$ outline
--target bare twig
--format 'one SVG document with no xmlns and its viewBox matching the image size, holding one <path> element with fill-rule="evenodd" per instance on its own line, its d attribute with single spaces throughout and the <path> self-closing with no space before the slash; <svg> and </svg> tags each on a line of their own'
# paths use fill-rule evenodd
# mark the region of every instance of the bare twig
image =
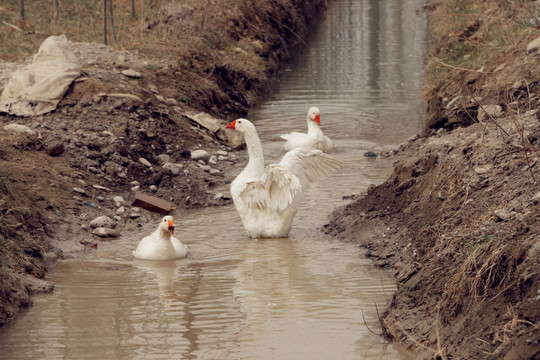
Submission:
<svg viewBox="0 0 540 360">
<path fill-rule="evenodd" d="M 369 331 L 374 334 L 378 336 L 382 336 L 383 335 L 382 331 L 381 333 L 377 333 L 370 329 L 370 328 L 367 324 L 366 320 L 364 316 L 364 312 L 362 310 L 362 316 L 364 323 L 364 324 Z"/>
<path fill-rule="evenodd" d="M 14 25 L 9 23 L 4 20 L 2 20 L 2 22 L 3 24 L 12 28 L 19 31 L 23 32 L 25 31 L 20 28 Z"/>
<path fill-rule="evenodd" d="M 459 67 L 454 66 L 449 64 L 444 63 L 442 60 L 435 56 L 432 56 L 434 59 L 442 65 L 449 68 L 456 70 L 473 72 L 480 73 L 490 73 L 483 70 L 477 70 Z"/>
</svg>

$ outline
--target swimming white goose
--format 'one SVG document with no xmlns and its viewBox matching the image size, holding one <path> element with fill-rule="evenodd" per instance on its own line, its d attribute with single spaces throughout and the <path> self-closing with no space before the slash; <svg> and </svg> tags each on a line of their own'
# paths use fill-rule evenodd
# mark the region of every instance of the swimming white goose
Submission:
<svg viewBox="0 0 540 360">
<path fill-rule="evenodd" d="M 248 119 L 237 119 L 226 126 L 243 134 L 248 150 L 249 160 L 247 165 L 231 184 L 231 194 L 236 208 L 242 220 L 245 230 L 251 238 L 287 237 L 290 232 L 298 203 L 302 198 L 310 183 L 341 167 L 342 161 L 319 150 L 298 148 L 292 150 L 286 153 L 278 164 L 272 164 L 265 167 L 264 162 L 263 148 L 255 127 Z"/>
<path fill-rule="evenodd" d="M 307 117 L 307 126 L 308 130 L 307 133 L 293 132 L 280 136 L 287 142 L 283 146 L 285 150 L 291 150 L 298 147 L 322 150 L 324 152 L 330 152 L 334 150 L 335 146 L 330 138 L 324 135 L 320 127 L 320 110 L 316 107 L 312 107 L 308 110 Z"/>
<path fill-rule="evenodd" d="M 133 252 L 134 258 L 149 260 L 169 260 L 183 258 L 186 256 L 187 250 L 187 246 L 181 243 L 174 235 L 174 230 L 175 226 L 173 217 L 168 215 L 162 218 L 156 230 L 141 240 Z"/>
</svg>

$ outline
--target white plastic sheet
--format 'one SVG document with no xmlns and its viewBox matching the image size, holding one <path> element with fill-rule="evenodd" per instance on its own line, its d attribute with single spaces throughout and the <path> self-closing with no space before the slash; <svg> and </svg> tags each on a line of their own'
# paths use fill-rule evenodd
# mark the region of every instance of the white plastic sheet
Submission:
<svg viewBox="0 0 540 360">
<path fill-rule="evenodd" d="M 30 64 L 23 67 L 13 73 L 2 93 L 0 100 L 0 111 L 14 115 L 25 116 L 40 115 L 54 110 L 73 81 L 80 75 L 81 69 L 73 52 L 71 44 L 64 35 L 48 37 L 41 45 Z"/>
</svg>

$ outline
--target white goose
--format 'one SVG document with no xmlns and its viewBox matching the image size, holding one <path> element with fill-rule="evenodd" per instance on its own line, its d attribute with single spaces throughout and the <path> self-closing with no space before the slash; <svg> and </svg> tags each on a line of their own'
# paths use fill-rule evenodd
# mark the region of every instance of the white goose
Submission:
<svg viewBox="0 0 540 360">
<path fill-rule="evenodd" d="M 187 252 L 187 246 L 181 243 L 174 235 L 175 224 L 172 216 L 165 216 L 162 219 L 156 230 L 141 240 L 133 252 L 134 258 L 149 260 L 170 260 L 184 258 Z"/>
<path fill-rule="evenodd" d="M 293 220 L 297 210 L 297 205 L 310 183 L 341 167 L 342 161 L 319 150 L 296 148 L 286 153 L 278 164 L 272 164 L 265 167 L 264 162 L 263 148 L 255 127 L 248 119 L 238 119 L 228 124 L 227 128 L 239 131 L 243 134 L 248 149 L 249 161 L 247 165 L 231 184 L 231 194 L 236 208 L 242 220 L 245 230 L 251 238 L 287 237 L 291 229 Z"/>
<path fill-rule="evenodd" d="M 307 126 L 308 130 L 307 133 L 293 132 L 280 136 L 287 142 L 283 146 L 285 150 L 291 150 L 298 147 L 321 150 L 327 153 L 334 150 L 335 146 L 330 138 L 324 135 L 320 127 L 320 110 L 316 107 L 312 107 L 308 110 L 307 117 Z"/>
</svg>

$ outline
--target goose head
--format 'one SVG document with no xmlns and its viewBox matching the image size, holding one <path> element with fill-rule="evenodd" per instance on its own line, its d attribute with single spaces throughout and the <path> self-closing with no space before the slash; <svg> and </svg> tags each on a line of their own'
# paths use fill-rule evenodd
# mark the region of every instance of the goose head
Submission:
<svg viewBox="0 0 540 360">
<path fill-rule="evenodd" d="M 318 107 L 311 107 L 308 111 L 308 119 L 309 119 L 315 122 L 320 126 L 320 112 Z"/>
<path fill-rule="evenodd" d="M 251 131 L 255 130 L 255 126 L 250 121 L 246 119 L 240 118 L 228 124 L 226 127 L 227 128 L 238 131 L 244 134 Z"/>
<path fill-rule="evenodd" d="M 174 236 L 174 232 L 175 226 L 174 221 L 172 216 L 168 215 L 163 217 L 158 227 L 161 233 L 166 236 L 170 236 L 170 235 Z"/>
</svg>

